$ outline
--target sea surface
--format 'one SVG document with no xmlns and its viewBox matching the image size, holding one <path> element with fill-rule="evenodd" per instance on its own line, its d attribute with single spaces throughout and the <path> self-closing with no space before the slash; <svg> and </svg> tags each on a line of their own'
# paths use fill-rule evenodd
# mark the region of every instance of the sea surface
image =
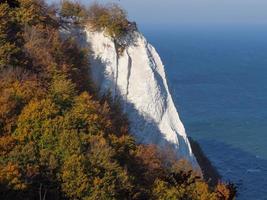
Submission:
<svg viewBox="0 0 267 200">
<path fill-rule="evenodd" d="M 199 142 L 204 152 L 225 180 L 230 180 L 237 184 L 239 192 L 238 200 L 267 200 L 267 27 L 249 26 L 245 27 L 221 27 L 217 28 L 207 27 L 173 27 L 146 28 L 142 30 L 149 41 L 155 46 L 161 57 L 165 66 L 168 79 L 169 87 L 181 118 L 189 135 Z"/>
</svg>

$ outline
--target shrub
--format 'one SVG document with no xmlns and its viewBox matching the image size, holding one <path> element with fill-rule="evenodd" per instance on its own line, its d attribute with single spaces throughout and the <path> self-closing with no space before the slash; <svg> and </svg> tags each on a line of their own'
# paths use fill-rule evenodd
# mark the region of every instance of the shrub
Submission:
<svg viewBox="0 0 267 200">
<path fill-rule="evenodd" d="M 125 11 L 119 6 L 115 4 L 101 5 L 96 3 L 92 5 L 91 5 L 88 11 L 88 20 L 89 24 L 94 30 L 99 31 L 103 31 L 108 35 L 115 39 L 117 39 L 125 35 L 127 32 L 129 26 L 129 22 L 127 19 L 127 15 Z"/>
<path fill-rule="evenodd" d="M 75 22 L 81 22 L 86 17 L 87 13 L 85 8 L 78 2 L 77 1 L 63 0 L 61 4 L 61 6 L 60 15 L 65 18 L 75 20 Z"/>
</svg>

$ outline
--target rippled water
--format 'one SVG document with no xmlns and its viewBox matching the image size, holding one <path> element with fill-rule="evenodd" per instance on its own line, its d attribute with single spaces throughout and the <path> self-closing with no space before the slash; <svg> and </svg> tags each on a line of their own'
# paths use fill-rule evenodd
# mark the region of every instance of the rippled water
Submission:
<svg viewBox="0 0 267 200">
<path fill-rule="evenodd" d="M 166 67 L 170 89 L 188 133 L 191 136 L 199 142 L 207 156 L 218 169 L 224 179 L 233 181 L 239 185 L 239 200 L 267 200 L 267 194 L 267 30 L 259 27 L 246 27 L 244 28 L 223 28 L 214 30 L 194 29 L 185 29 L 167 31 L 153 29 L 144 31 L 148 39 L 158 50 Z"/>
</svg>

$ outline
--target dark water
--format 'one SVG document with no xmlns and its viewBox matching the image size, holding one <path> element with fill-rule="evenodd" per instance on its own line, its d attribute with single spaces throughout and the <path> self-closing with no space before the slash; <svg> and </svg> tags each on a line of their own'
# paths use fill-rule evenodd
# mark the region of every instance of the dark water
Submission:
<svg viewBox="0 0 267 200">
<path fill-rule="evenodd" d="M 182 120 L 186 128 L 188 134 L 199 142 L 207 156 L 217 168 L 225 180 L 231 180 L 238 184 L 240 194 L 238 200 L 267 200 L 267 28 L 254 27 L 239 28 L 233 27 L 212 30 L 198 29 L 162 30 L 144 30 L 146 37 L 157 49 L 165 65 L 170 89 Z"/>
</svg>

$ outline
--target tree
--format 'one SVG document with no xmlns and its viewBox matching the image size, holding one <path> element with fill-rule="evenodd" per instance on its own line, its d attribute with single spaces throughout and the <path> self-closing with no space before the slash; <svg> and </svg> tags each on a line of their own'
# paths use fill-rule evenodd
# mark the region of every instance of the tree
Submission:
<svg viewBox="0 0 267 200">
<path fill-rule="evenodd" d="M 20 113 L 24 106 L 34 97 L 38 98 L 44 94 L 43 90 L 40 83 L 38 81 L 36 76 L 32 74 L 27 70 L 19 68 L 10 68 L 3 70 L 0 76 L 0 94 L 1 92 L 0 101 L 0 131 L 4 132 L 9 135 L 14 129 L 16 127 L 16 123 L 17 117 Z"/>
<path fill-rule="evenodd" d="M 142 166 L 143 176 L 144 178 L 145 176 L 145 184 L 150 185 L 154 182 L 156 178 L 161 178 L 165 175 L 164 166 L 163 160 L 160 158 L 159 153 L 160 152 L 158 148 L 154 145 L 139 145 L 136 152 L 136 158 L 138 163 L 139 161 L 139 165 Z"/>
<path fill-rule="evenodd" d="M 19 6 L 20 7 L 16 8 L 16 16 L 19 23 L 23 25 L 27 25 L 32 26 L 37 25 L 42 26 L 51 25 L 51 17 L 48 15 L 52 12 L 49 8 L 44 2 L 43 0 L 18 0 L 19 2 Z"/>
<path fill-rule="evenodd" d="M 15 8 L 11 7 L 10 7 L 8 3 L 0 3 L 0 47 L 1 45 L 0 52 L 0 71 L 7 67 L 14 66 L 12 67 L 19 66 L 24 66 L 26 61 L 25 62 L 24 55 L 22 49 L 23 44 L 23 40 L 20 34 L 21 34 L 21 28 L 19 24 L 17 23 L 15 13 Z"/>
<path fill-rule="evenodd" d="M 85 199 L 85 197 L 88 197 L 91 191 L 90 184 L 89 174 L 86 173 L 88 169 L 87 162 L 85 157 L 80 155 L 75 155 L 75 154 L 70 156 L 65 159 L 62 168 L 62 188 L 63 192 L 65 192 L 68 197 L 72 199 Z"/>
<path fill-rule="evenodd" d="M 50 91 L 51 97 L 55 103 L 59 106 L 62 111 L 67 110 L 65 109 L 70 108 L 74 100 L 75 94 L 75 86 L 72 82 L 71 80 L 67 79 L 66 75 L 62 74 L 57 74 L 55 75 L 54 76 L 50 87 Z"/>
</svg>

